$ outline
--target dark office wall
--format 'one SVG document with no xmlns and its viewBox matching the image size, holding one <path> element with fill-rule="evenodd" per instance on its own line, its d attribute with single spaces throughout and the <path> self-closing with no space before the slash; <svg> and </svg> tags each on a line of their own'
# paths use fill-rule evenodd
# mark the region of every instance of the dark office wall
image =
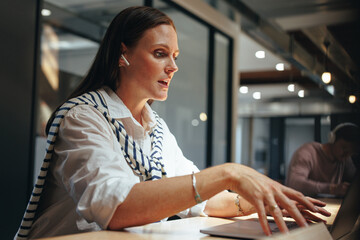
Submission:
<svg viewBox="0 0 360 240">
<path fill-rule="evenodd" d="M 1 206 L 0 239 L 10 239 L 14 236 L 23 214 L 28 198 L 30 186 L 33 184 L 30 181 L 32 154 L 33 125 L 32 121 L 34 112 L 32 109 L 34 92 L 37 44 L 37 14 L 40 0 L 18 0 L 14 1 L 8 0 L 1 0 L 0 5 L 0 107 L 1 112 L 0 123 L 1 128 L 0 139 L 0 155 L 1 162 L 0 169 L 1 195 L 0 200 Z"/>
</svg>

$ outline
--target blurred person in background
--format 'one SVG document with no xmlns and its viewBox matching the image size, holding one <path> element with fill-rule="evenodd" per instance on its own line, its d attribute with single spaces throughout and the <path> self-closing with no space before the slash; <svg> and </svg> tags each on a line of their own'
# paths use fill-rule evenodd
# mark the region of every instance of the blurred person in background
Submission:
<svg viewBox="0 0 360 240">
<path fill-rule="evenodd" d="M 345 195 L 348 188 L 356 172 L 356 168 L 351 157 L 359 153 L 360 137 L 360 130 L 357 125 L 350 123 L 342 123 L 337 126 L 330 133 L 328 142 L 324 144 L 316 142 L 306 143 L 296 150 L 292 157 L 288 170 L 286 185 L 310 196 L 329 195 L 341 197 Z"/>
</svg>

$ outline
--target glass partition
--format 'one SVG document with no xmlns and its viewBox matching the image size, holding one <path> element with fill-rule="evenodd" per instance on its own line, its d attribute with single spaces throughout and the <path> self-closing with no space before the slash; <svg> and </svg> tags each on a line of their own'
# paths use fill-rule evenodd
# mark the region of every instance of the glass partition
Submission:
<svg viewBox="0 0 360 240">
<path fill-rule="evenodd" d="M 228 141 L 227 137 L 228 119 L 228 113 L 229 105 L 227 100 L 228 92 L 229 73 L 228 69 L 229 65 L 229 54 L 230 42 L 228 38 L 223 35 L 219 33 L 215 33 L 215 45 L 214 68 L 214 73 L 213 116 L 213 133 L 212 160 L 213 158 L 212 164 L 216 165 L 224 163 L 228 161 L 227 157 L 227 147 Z"/>
<path fill-rule="evenodd" d="M 206 167 L 206 158 L 207 104 L 208 88 L 207 90 L 208 53 L 209 45 L 208 41 L 209 31 L 208 27 L 202 24 L 178 10 L 170 7 L 165 3 L 161 1 L 154 1 L 154 7 L 158 8 L 170 16 L 173 20 L 177 30 L 180 53 L 177 62 L 179 70 L 174 76 L 169 89 L 168 99 L 164 102 L 154 102 L 153 107 L 167 123 L 170 129 L 175 136 L 186 158 L 191 159 L 201 170 Z"/>
</svg>

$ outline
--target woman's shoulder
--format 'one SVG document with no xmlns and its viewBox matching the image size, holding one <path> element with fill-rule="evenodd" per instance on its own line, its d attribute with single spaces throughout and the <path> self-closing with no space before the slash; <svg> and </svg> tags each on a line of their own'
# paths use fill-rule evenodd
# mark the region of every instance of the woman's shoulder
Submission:
<svg viewBox="0 0 360 240">
<path fill-rule="evenodd" d="M 57 115 L 56 118 L 60 119 L 60 127 L 79 126 L 86 126 L 90 127 L 91 126 L 103 128 L 108 124 L 108 120 L 105 117 L 103 112 L 92 104 L 76 104 L 72 105 L 64 105 L 59 109 L 63 108 L 65 110 L 60 110 Z"/>
<path fill-rule="evenodd" d="M 104 92 L 104 89 L 100 89 L 96 91 L 87 92 L 76 97 L 72 98 L 68 100 L 59 108 L 59 113 L 57 114 L 62 114 L 62 109 L 64 109 L 64 115 L 71 116 L 82 115 L 80 114 L 94 113 L 97 115 L 103 115 L 105 111 L 106 113 L 108 107 L 105 100 L 103 96 Z"/>
<path fill-rule="evenodd" d="M 85 115 L 89 113 L 92 115 L 93 114 L 100 115 L 98 114 L 102 115 L 100 111 L 93 106 L 91 105 L 87 105 L 83 104 L 85 105 L 77 105 L 68 110 L 68 112 L 66 114 L 67 117 L 75 117 L 81 115 Z"/>
<path fill-rule="evenodd" d="M 70 109 L 64 116 L 62 121 L 60 125 L 60 128 L 68 128 L 70 129 L 75 128 L 98 129 L 104 131 L 106 130 L 104 129 L 111 129 L 108 121 L 103 114 L 99 110 L 92 106 L 88 105 L 79 105 Z"/>
</svg>

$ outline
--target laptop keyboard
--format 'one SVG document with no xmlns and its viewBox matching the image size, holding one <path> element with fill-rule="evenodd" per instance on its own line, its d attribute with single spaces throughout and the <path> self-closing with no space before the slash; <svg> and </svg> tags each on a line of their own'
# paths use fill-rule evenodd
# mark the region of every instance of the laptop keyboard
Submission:
<svg viewBox="0 0 360 240">
<path fill-rule="evenodd" d="M 290 231 L 291 230 L 298 227 L 297 223 L 295 222 L 286 222 L 287 227 Z M 280 229 L 276 226 L 272 228 L 271 229 L 271 230 L 273 233 L 280 232 Z"/>
</svg>

